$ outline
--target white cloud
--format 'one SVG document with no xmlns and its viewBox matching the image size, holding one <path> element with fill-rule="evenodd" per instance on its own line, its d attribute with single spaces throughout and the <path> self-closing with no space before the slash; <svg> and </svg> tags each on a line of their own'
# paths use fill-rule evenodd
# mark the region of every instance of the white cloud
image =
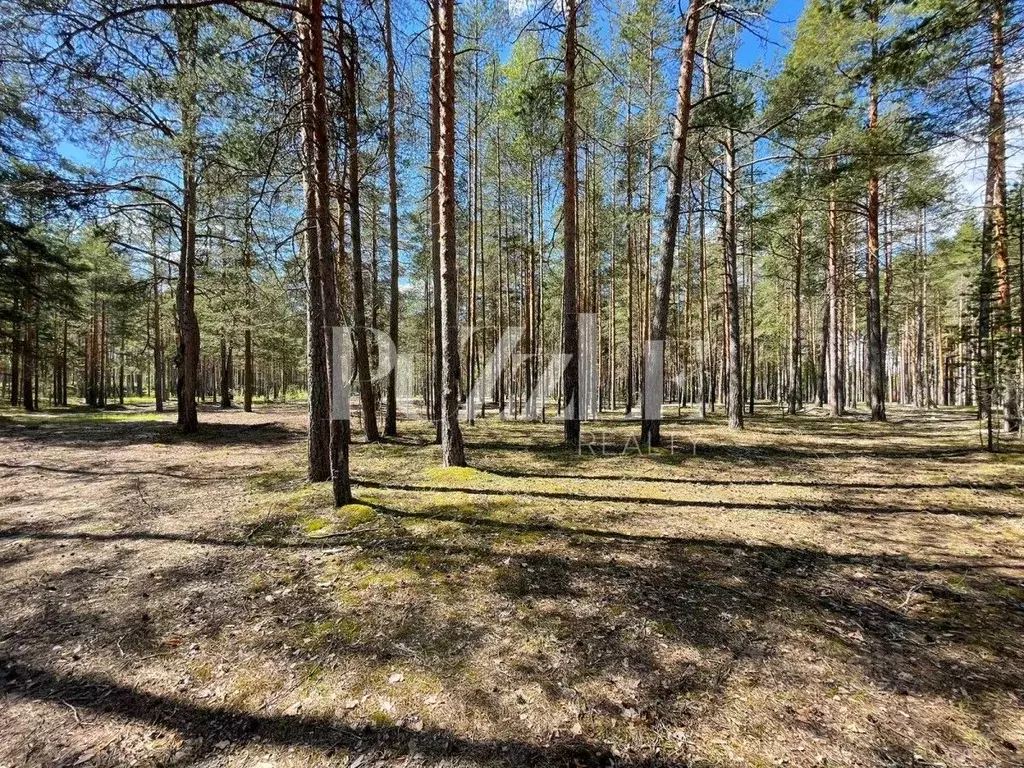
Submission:
<svg viewBox="0 0 1024 768">
<path fill-rule="evenodd" d="M 984 140 L 971 141 L 961 139 L 942 147 L 937 151 L 942 169 L 950 175 L 958 186 L 961 194 L 957 196 L 965 211 L 979 208 L 983 205 L 986 176 L 987 156 L 987 146 Z M 1019 124 L 1008 127 L 1006 139 L 1007 149 L 1007 176 L 1010 183 L 1019 178 L 1024 168 L 1024 125 Z"/>
<path fill-rule="evenodd" d="M 532 13 L 538 8 L 542 0 L 507 0 L 508 11 L 510 18 L 514 20 Z"/>
<path fill-rule="evenodd" d="M 981 136 L 974 140 L 959 140 L 940 148 L 937 153 L 942 167 L 957 183 L 962 193 L 960 198 L 964 211 L 980 209 L 983 205 L 986 178 L 987 150 L 985 137 Z M 1006 136 L 1007 181 L 1011 183 L 1019 179 L 1024 168 L 1024 119 L 1018 115 L 1008 121 Z M 1012 58 L 1005 66 L 1006 93 L 1011 103 L 1024 81 L 1024 62 Z"/>
</svg>

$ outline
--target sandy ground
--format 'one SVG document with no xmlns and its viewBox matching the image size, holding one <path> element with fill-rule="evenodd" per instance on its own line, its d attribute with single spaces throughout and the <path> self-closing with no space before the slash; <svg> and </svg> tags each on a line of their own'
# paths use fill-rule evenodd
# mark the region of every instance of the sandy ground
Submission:
<svg viewBox="0 0 1024 768">
<path fill-rule="evenodd" d="M 561 427 L 484 420 L 466 430 L 471 470 L 441 470 L 425 423 L 403 422 L 400 442 L 352 448 L 361 506 L 332 511 L 327 487 L 303 483 L 304 411 L 296 406 L 263 406 L 254 412 L 203 410 L 201 435 L 181 439 L 170 420 L 137 407 L 116 413 L 0 414 L 0 766 L 195 765 L 199 766 L 696 765 L 1012 766 L 1024 764 L 1024 457 L 1010 441 L 997 457 L 980 453 L 976 423 L 964 412 L 894 410 L 891 424 L 872 425 L 855 416 L 834 423 L 816 414 L 785 418 L 768 408 L 741 434 L 686 418 L 666 426 L 669 448 L 644 454 L 630 440 L 638 428 L 609 420 L 590 425 L 581 455 L 557 448 Z"/>
</svg>

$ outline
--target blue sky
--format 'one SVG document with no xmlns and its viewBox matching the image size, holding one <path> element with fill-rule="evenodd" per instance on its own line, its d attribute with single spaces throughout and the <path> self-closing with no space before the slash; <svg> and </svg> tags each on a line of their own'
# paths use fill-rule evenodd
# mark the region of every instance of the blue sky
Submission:
<svg viewBox="0 0 1024 768">
<path fill-rule="evenodd" d="M 744 68 L 750 68 L 759 61 L 771 64 L 781 60 L 788 49 L 792 33 L 804 6 L 804 0 L 779 0 L 767 14 L 768 20 L 763 29 L 763 38 L 747 32 L 743 36 L 737 58 L 737 63 Z"/>
</svg>

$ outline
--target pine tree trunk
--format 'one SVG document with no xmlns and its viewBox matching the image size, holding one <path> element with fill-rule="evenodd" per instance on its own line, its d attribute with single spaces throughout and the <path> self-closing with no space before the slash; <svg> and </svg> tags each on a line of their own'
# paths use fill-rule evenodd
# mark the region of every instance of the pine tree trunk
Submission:
<svg viewBox="0 0 1024 768">
<path fill-rule="evenodd" d="M 837 207 L 834 186 L 830 184 L 828 205 L 827 268 L 828 334 L 826 373 L 827 383 L 827 399 L 831 417 L 839 417 L 843 414 L 841 366 L 839 343 L 840 339 L 840 269 L 837 245 Z M 834 174 L 836 163 L 833 158 L 830 165 L 830 171 Z"/>
<path fill-rule="evenodd" d="M 992 333 L 996 340 L 1008 336 L 1012 330 L 1006 199 L 1006 143 L 1004 49 L 1004 17 L 1003 0 L 994 0 L 990 18 L 991 56 L 989 72 L 990 82 L 990 97 L 988 115 L 988 160 L 987 187 L 991 200 L 986 208 L 991 254 L 990 259 L 994 266 L 998 305 L 997 316 Z M 1017 405 L 1016 378 L 1013 370 L 1014 358 L 1000 349 L 998 369 L 1003 379 L 1003 430 L 1009 432 L 1017 426 Z"/>
<path fill-rule="evenodd" d="M 683 344 L 683 348 L 680 408 L 685 407 L 692 398 L 692 305 L 693 269 L 692 229 L 693 215 L 687 216 L 685 236 L 685 271 L 683 315 L 683 331 L 679 343 Z M 692 195 L 693 178 L 691 165 L 689 187 Z"/>
<path fill-rule="evenodd" d="M 348 147 L 349 173 L 348 186 L 349 194 L 351 255 L 353 296 L 353 314 L 355 345 L 355 360 L 360 392 L 364 429 L 367 441 L 376 443 L 381 438 L 377 427 L 374 392 L 371 380 L 366 318 L 361 243 L 361 211 L 359 201 L 360 184 L 359 159 L 358 93 L 356 75 L 358 56 L 358 42 L 353 30 L 350 34 L 350 49 L 345 64 L 346 94 L 346 116 Z"/>
<path fill-rule="evenodd" d="M 34 384 L 34 375 L 36 363 L 36 337 L 35 304 L 30 292 L 23 301 L 24 321 L 24 330 L 22 346 L 22 380 L 21 391 L 23 408 L 27 411 L 36 411 L 36 402 Z"/>
<path fill-rule="evenodd" d="M 254 366 L 252 344 L 252 315 L 255 309 L 253 299 L 252 264 L 252 256 L 247 233 L 243 245 L 243 252 L 242 265 L 245 276 L 245 290 L 246 325 L 243 342 L 243 371 L 242 378 L 243 400 L 243 410 L 251 413 L 254 390 Z M 246 221 L 246 232 L 251 222 Z"/>
<path fill-rule="evenodd" d="M 736 185 L 736 172 L 735 141 L 733 133 L 730 128 L 726 133 L 724 145 L 725 150 L 723 226 L 724 241 L 723 245 L 726 312 L 727 316 L 728 362 L 728 394 L 727 411 L 729 428 L 743 429 L 743 388 L 740 325 L 740 311 L 737 266 Z"/>
<path fill-rule="evenodd" d="M 680 55 L 680 66 L 668 169 L 668 190 L 659 249 L 661 266 L 655 289 L 654 308 L 648 354 L 661 355 L 660 364 L 664 362 L 664 344 L 666 340 L 672 276 L 682 197 L 682 186 L 691 103 L 691 87 L 698 31 L 703 0 L 690 0 Z M 661 444 L 660 417 L 644 413 L 641 442 L 653 447 Z M 734 415 L 730 410 L 730 426 L 742 426 L 741 384 L 734 391 L 734 400 L 738 408 L 738 422 L 733 424 Z M 737 324 L 735 359 L 735 372 L 740 373 L 738 322 L 738 297 L 732 306 Z M 735 223 L 733 212 L 732 253 L 726 257 L 732 260 L 733 280 L 735 284 Z M 645 387 L 660 389 L 660 382 L 645 382 Z M 733 205 L 736 191 L 733 187 Z M 654 346 L 660 346 L 660 350 L 654 351 Z M 652 370 L 660 367 L 656 362 Z"/>
<path fill-rule="evenodd" d="M 705 221 L 706 189 L 704 179 L 700 179 L 700 187 L 698 221 L 699 238 L 698 263 L 700 290 L 700 339 L 699 384 L 698 388 L 699 400 L 699 415 L 702 420 L 707 416 L 708 382 L 708 314 L 707 263 Z"/>
<path fill-rule="evenodd" d="M 928 397 L 926 387 L 928 379 L 926 373 L 925 294 L 925 254 L 926 244 L 924 236 L 925 226 L 922 213 L 920 228 L 918 252 L 917 287 L 917 299 L 915 303 L 915 361 L 914 402 L 917 407 L 925 407 L 928 402 Z"/>
<path fill-rule="evenodd" d="M 475 351 L 477 323 L 476 314 L 477 309 L 476 294 L 477 270 L 477 187 L 475 181 L 478 163 L 474 133 L 476 129 L 476 91 L 474 91 L 474 101 L 467 133 L 467 143 L 469 194 L 469 237 L 467 259 L 466 283 L 468 334 L 466 349 L 465 373 L 466 377 L 465 389 L 467 420 L 470 425 L 475 424 L 475 412 L 476 406 L 474 389 L 475 379 Z"/>
<path fill-rule="evenodd" d="M 816 406 L 820 408 L 826 404 L 828 396 L 827 387 L 827 364 L 829 344 L 830 310 L 827 296 L 822 304 L 821 342 L 817 353 L 815 377 L 817 385 L 816 390 Z"/>
<path fill-rule="evenodd" d="M 431 4 L 430 103 L 430 209 L 433 303 L 433 411 L 435 422 L 435 443 L 442 444 L 443 381 L 441 273 L 442 267 L 440 189 L 440 145 L 441 115 L 440 110 L 441 84 L 440 53 L 441 49 L 440 4 L 445 0 L 434 0 Z"/>
<path fill-rule="evenodd" d="M 252 408 L 254 381 L 252 346 L 252 334 L 250 328 L 246 328 L 244 332 L 243 406 L 244 412 L 251 412 Z"/>
<path fill-rule="evenodd" d="M 99 361 L 99 404 L 101 408 L 107 405 L 107 354 L 108 350 L 107 341 L 107 314 L 106 314 L 105 300 L 101 301 L 99 345 L 98 349 Z M 32 351 L 30 344 L 26 341 L 24 355 L 24 370 L 23 389 L 31 390 L 31 371 Z M 30 395 L 25 393 L 25 401 L 29 403 Z M 26 326 L 26 339 L 30 328 Z"/>
<path fill-rule="evenodd" d="M 486 258 L 484 220 L 483 171 L 484 165 L 481 155 L 479 144 L 479 125 L 475 132 L 477 162 L 476 184 L 477 188 L 476 197 L 478 204 L 478 220 L 477 233 L 479 241 L 477 245 L 479 279 L 481 340 L 483 345 L 483 364 L 477 343 L 474 339 L 474 365 L 482 368 L 481 373 L 486 374 L 486 357 L 491 349 L 488 345 L 487 331 L 488 327 L 487 322 Z M 481 390 L 479 407 L 481 416 L 486 416 L 487 390 L 491 383 L 485 379 L 484 384 Z M 475 110 L 475 120 L 479 120 Z"/>
<path fill-rule="evenodd" d="M 497 229 L 496 233 L 498 270 L 498 294 L 497 298 L 498 320 L 497 328 L 499 343 L 505 345 L 504 336 L 507 316 L 506 307 L 505 289 L 508 272 L 504 251 L 503 234 L 503 206 L 501 129 L 499 124 L 496 129 L 495 145 L 496 165 L 496 185 L 495 183 Z M 506 392 L 507 366 L 503 366 L 496 384 L 496 400 L 499 414 L 504 418 L 506 403 Z M 502 360 L 506 355 L 503 347 L 500 351 Z"/>
<path fill-rule="evenodd" d="M 309 14 L 308 39 L 310 66 L 308 85 L 310 92 L 309 98 L 316 211 L 315 215 L 320 272 L 320 300 L 324 323 L 322 331 L 327 383 L 329 387 L 329 460 L 334 506 L 341 506 L 352 502 L 349 470 L 350 423 L 347 404 L 335 402 L 338 391 L 347 398 L 347 388 L 337 385 L 344 373 L 333 351 L 340 341 L 333 330 L 341 327 L 341 315 L 336 257 L 332 245 L 331 197 L 330 180 L 331 160 L 328 127 L 330 116 L 327 103 L 324 51 L 322 0 L 309 0 Z"/>
<path fill-rule="evenodd" d="M 68 406 L 68 322 L 65 318 L 63 325 L 62 351 L 61 358 L 61 373 L 60 384 L 61 392 L 60 405 L 64 406 Z"/>
<path fill-rule="evenodd" d="M 396 144 L 395 111 L 395 65 L 392 38 L 391 0 L 384 0 L 384 39 L 387 64 L 387 90 L 388 128 L 387 145 L 389 200 L 390 284 L 389 330 L 392 343 L 397 356 L 399 328 L 399 259 L 398 236 Z M 385 436 L 397 437 L 397 357 L 392 356 L 387 387 L 387 399 L 385 423 Z"/>
<path fill-rule="evenodd" d="M 200 332 L 195 309 L 197 198 L 198 111 L 196 94 L 193 87 L 180 95 L 182 194 L 181 241 L 177 301 L 179 336 L 176 358 L 178 425 L 185 434 L 198 431 L 196 400 L 199 372 Z M 196 11 L 189 9 L 175 11 L 175 26 L 179 49 L 179 70 L 194 73 L 197 67 L 198 23 Z M 101 405 L 105 400 L 105 386 L 101 376 Z"/>
<path fill-rule="evenodd" d="M 1024 393 L 1024 184 L 1017 189 L 1018 203 L 1018 251 L 1019 257 L 1018 266 L 1020 290 L 1019 295 L 1019 325 L 1018 329 L 1020 348 L 1018 361 L 1020 378 L 1018 384 L 1018 393 Z M 1018 418 L 1018 431 L 1020 437 L 1024 437 L 1024 418 Z"/>
<path fill-rule="evenodd" d="M 756 143 L 752 149 L 752 158 L 750 168 L 750 191 L 748 231 L 748 295 L 750 323 L 749 328 L 749 362 L 748 366 L 750 386 L 748 392 L 749 403 L 748 408 L 749 415 L 754 416 L 755 406 L 756 338 L 755 305 L 755 269 L 754 262 L 755 242 L 754 238 L 755 174 L 754 168 L 756 157 Z"/>
<path fill-rule="evenodd" d="M 648 403 L 647 386 L 649 347 L 653 322 L 652 295 L 653 208 L 654 148 L 653 122 L 654 106 L 654 82 L 655 60 L 654 33 L 653 29 L 649 31 L 648 64 L 648 75 L 646 87 L 647 107 L 645 130 L 647 134 L 645 160 L 646 188 L 644 198 L 644 222 L 645 232 L 644 247 L 642 307 L 641 314 L 641 363 L 639 372 L 641 391 L 641 442 L 646 441 L 649 446 L 660 444 L 660 429 L 653 430 L 659 434 L 652 435 L 648 410 L 655 407 L 655 403 Z M 658 381 L 652 381 L 651 391 L 658 400 L 656 410 L 664 404 L 663 377 Z M 662 344 L 655 367 L 664 370 L 664 344 Z M 667 310 L 665 332 L 667 337 Z M 666 307 L 669 300 L 666 295 Z"/>
<path fill-rule="evenodd" d="M 608 386 L 607 400 L 612 411 L 617 410 L 616 386 L 617 371 L 616 366 L 617 355 L 616 302 L 616 262 L 617 240 L 616 203 L 615 194 L 618 180 L 613 164 L 613 175 L 611 191 L 611 208 L 610 219 L 613 223 L 611 238 L 610 263 L 608 276 L 609 292 L 609 303 Z"/>
<path fill-rule="evenodd" d="M 15 406 L 20 404 L 21 366 L 22 348 L 22 325 L 17 316 L 19 309 L 19 303 L 16 299 L 13 311 L 16 317 L 12 322 L 12 336 L 10 374 L 10 405 Z"/>
<path fill-rule="evenodd" d="M 378 192 L 375 186 L 371 186 L 369 211 L 370 215 L 370 256 L 369 275 L 370 279 L 369 304 L 369 328 L 373 330 L 379 329 L 380 296 L 379 283 L 379 216 L 380 208 Z M 371 370 L 376 371 L 379 365 L 379 346 L 375 334 L 368 337 L 368 355 Z M 373 382 L 374 399 L 375 409 L 379 399 L 379 384 Z"/>
<path fill-rule="evenodd" d="M 455 203 L 455 21 L 453 0 L 436 0 L 439 4 L 438 22 L 440 47 L 439 54 L 439 156 L 437 162 L 439 169 L 438 205 L 440 212 L 440 247 L 441 251 L 440 278 L 441 286 L 440 301 L 442 313 L 441 331 L 441 436 L 443 466 L 466 466 L 466 460 L 462 435 L 458 419 L 459 404 L 457 270 Z"/>
<path fill-rule="evenodd" d="M 575 448 L 579 445 L 580 435 L 579 413 L 578 346 L 577 285 L 577 241 L 576 196 L 577 174 L 576 119 L 576 88 L 575 75 L 577 39 L 577 0 L 565 0 L 566 27 L 565 32 L 565 96 L 563 129 L 564 161 L 564 191 L 563 214 L 564 247 L 562 301 L 562 351 L 567 357 L 563 371 L 564 427 L 564 439 L 567 446 Z"/>
<path fill-rule="evenodd" d="M 327 481 L 331 476 L 330 437 L 330 401 L 324 329 L 326 325 L 324 313 L 322 288 L 323 278 L 322 249 L 320 243 L 319 201 L 317 191 L 317 153 L 315 133 L 314 54 L 311 37 L 312 16 L 309 3 L 305 3 L 296 13 L 296 23 L 299 33 L 299 71 L 302 106 L 302 152 L 305 212 L 302 242 L 306 265 L 308 409 L 307 475 L 310 482 Z"/>
<path fill-rule="evenodd" d="M 801 285 L 803 254 L 803 213 L 799 210 L 796 222 L 794 244 L 793 314 L 790 347 L 788 397 L 787 411 L 791 416 L 797 413 L 798 403 L 801 399 L 801 375 L 800 370 L 802 338 L 801 315 L 801 302 L 802 294 Z"/>
<path fill-rule="evenodd" d="M 222 335 L 220 342 L 220 379 L 219 384 L 220 408 L 227 408 L 231 406 L 230 387 L 231 389 L 231 368 L 229 360 L 228 344 L 226 336 Z"/>
<path fill-rule="evenodd" d="M 154 341 L 153 345 L 154 359 L 154 376 L 155 408 L 156 412 L 163 412 L 165 395 L 164 390 L 164 376 L 162 342 L 160 317 L 159 284 L 159 277 L 155 237 L 153 237 L 153 278 L 152 282 L 153 308 L 153 323 Z"/>
<path fill-rule="evenodd" d="M 626 206 L 625 210 L 626 224 L 625 231 L 626 243 L 627 299 L 627 347 L 625 381 L 625 414 L 629 416 L 633 409 L 635 389 L 635 349 L 634 340 L 635 318 L 635 244 L 633 236 L 633 184 L 632 165 L 631 92 L 630 83 L 627 82 L 625 138 L 626 161 L 625 166 Z"/>
<path fill-rule="evenodd" d="M 867 221 L 867 252 L 866 275 L 868 300 L 867 313 L 867 347 L 869 383 L 869 402 L 872 421 L 885 421 L 884 347 L 882 333 L 879 275 L 879 180 L 877 172 L 873 167 L 868 182 Z M 878 89 L 873 74 L 869 87 L 868 130 L 870 134 L 876 130 L 878 119 Z M 877 57 L 877 44 L 872 40 L 872 61 Z M 877 22 L 877 11 L 872 5 L 871 22 Z"/>
</svg>

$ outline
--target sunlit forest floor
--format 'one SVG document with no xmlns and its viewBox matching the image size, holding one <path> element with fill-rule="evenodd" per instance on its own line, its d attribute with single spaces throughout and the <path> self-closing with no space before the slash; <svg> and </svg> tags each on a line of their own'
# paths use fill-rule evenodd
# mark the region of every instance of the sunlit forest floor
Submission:
<svg viewBox="0 0 1024 768">
<path fill-rule="evenodd" d="M 0 415 L 0 766 L 41 765 L 362 766 L 1019 765 L 1024 754 L 1024 455 L 1010 439 L 996 456 L 981 453 L 977 424 L 966 411 L 891 409 L 889 424 L 869 424 L 859 414 L 834 422 L 815 412 L 789 418 L 765 404 L 743 433 L 728 432 L 718 415 L 703 423 L 686 416 L 665 426 L 668 448 L 647 454 L 630 441 L 638 426 L 608 419 L 584 430 L 594 447 L 577 454 L 558 447 L 561 425 L 483 420 L 465 428 L 472 469 L 442 470 L 426 422 L 402 422 L 399 442 L 353 446 L 352 468 L 361 505 L 332 511 L 328 484 L 304 484 L 304 406 L 201 412 L 202 433 L 189 440 L 176 434 L 172 413 L 160 417 L 141 405 L 95 415 L 82 411 Z"/>
</svg>

